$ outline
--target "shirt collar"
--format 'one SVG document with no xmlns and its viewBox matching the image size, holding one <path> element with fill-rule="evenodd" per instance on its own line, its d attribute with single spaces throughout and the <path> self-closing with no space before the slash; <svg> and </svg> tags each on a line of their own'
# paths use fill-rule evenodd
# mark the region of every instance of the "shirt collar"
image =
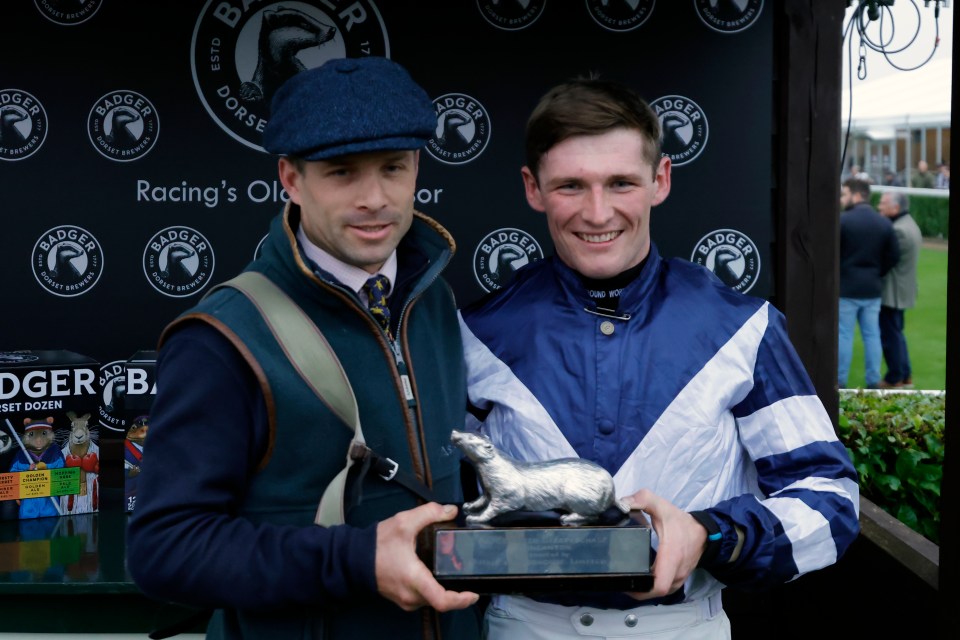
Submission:
<svg viewBox="0 0 960 640">
<path fill-rule="evenodd" d="M 343 262 L 310 241 L 305 234 L 302 225 L 296 231 L 297 238 L 306 256 L 316 264 L 319 268 L 333 276 L 341 283 L 355 292 L 359 293 L 366 281 L 374 275 L 360 268 Z M 378 272 L 388 278 L 391 288 L 396 280 L 397 268 L 397 257 L 395 249 Z"/>
</svg>

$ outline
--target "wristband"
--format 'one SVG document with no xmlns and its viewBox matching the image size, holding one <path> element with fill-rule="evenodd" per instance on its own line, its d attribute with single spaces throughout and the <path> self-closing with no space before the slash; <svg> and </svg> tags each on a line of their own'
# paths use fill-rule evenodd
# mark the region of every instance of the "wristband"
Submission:
<svg viewBox="0 0 960 640">
<path fill-rule="evenodd" d="M 713 516 L 705 511 L 695 511 L 690 513 L 707 531 L 707 538 L 706 547 L 696 567 L 706 567 L 713 563 L 719 553 L 722 542 L 722 535 L 719 526 Z"/>
</svg>

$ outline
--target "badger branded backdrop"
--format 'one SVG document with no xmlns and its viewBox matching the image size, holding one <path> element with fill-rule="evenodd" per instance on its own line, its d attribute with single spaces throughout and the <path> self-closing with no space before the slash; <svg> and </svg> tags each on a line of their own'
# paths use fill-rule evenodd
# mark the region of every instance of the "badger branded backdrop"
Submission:
<svg viewBox="0 0 960 640">
<path fill-rule="evenodd" d="M 154 348 L 163 326 L 253 259 L 270 222 L 286 201 L 276 175 L 276 159 L 262 150 L 261 139 L 273 93 L 286 77 L 335 57 L 387 56 L 406 66 L 435 102 L 438 126 L 422 155 L 416 207 L 449 228 L 459 248 L 447 276 L 461 305 L 500 287 L 515 269 L 553 253 L 543 216 L 527 207 L 521 181 L 524 123 L 536 100 L 555 82 L 588 73 L 632 83 L 656 109 L 664 128 L 663 149 L 673 160 L 673 186 L 668 201 L 653 210 L 652 234 L 662 253 L 704 263 L 732 287 L 761 297 L 771 297 L 774 226 L 771 197 L 773 78 L 773 2 L 769 0 L 403 0 L 6 0 L 0 10 L 0 205 L 2 216 L 0 351 L 66 349 L 96 358 L 109 379 L 134 352 Z"/>
</svg>

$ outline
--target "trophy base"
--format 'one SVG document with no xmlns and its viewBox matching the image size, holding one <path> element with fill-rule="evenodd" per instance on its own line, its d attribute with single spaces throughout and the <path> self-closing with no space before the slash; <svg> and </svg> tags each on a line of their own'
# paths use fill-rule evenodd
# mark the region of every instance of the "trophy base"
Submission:
<svg viewBox="0 0 960 640">
<path fill-rule="evenodd" d="M 653 575 L 640 576 L 608 574 L 558 575 L 544 576 L 523 575 L 475 577 L 435 577 L 444 588 L 459 592 L 468 591 L 483 595 L 517 595 L 542 594 L 562 592 L 646 592 L 652 588 Z"/>
<path fill-rule="evenodd" d="M 575 591 L 648 591 L 652 586 L 650 528 L 643 513 L 633 512 L 628 517 L 617 512 L 593 524 L 566 526 L 559 524 L 558 513 L 512 513 L 483 525 L 465 525 L 463 520 L 435 525 L 424 530 L 419 547 L 419 553 L 440 584 L 449 589 L 487 594 L 521 594 Z"/>
</svg>

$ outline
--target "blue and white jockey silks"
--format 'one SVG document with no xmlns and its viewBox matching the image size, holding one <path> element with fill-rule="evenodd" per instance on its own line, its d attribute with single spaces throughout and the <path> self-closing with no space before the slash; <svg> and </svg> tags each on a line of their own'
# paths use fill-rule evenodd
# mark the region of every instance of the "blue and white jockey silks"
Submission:
<svg viewBox="0 0 960 640">
<path fill-rule="evenodd" d="M 460 311 L 471 411 L 465 428 L 484 432 L 499 449 L 520 460 L 542 460 L 578 456 L 600 463 L 613 475 L 619 498 L 646 487 L 685 511 L 707 510 L 719 523 L 724 541 L 714 566 L 693 571 L 682 592 L 685 602 L 716 594 L 726 584 L 757 589 L 787 582 L 803 574 L 835 563 L 858 535 L 859 490 L 853 466 L 788 337 L 783 315 L 766 301 L 736 293 L 707 270 L 681 259 L 662 260 L 654 246 L 639 276 L 621 291 L 616 318 L 589 313 L 597 307 L 575 273 L 554 257 L 522 268 L 509 286 Z M 727 563 L 737 543 L 736 524 L 746 536 L 736 561 Z"/>
</svg>

